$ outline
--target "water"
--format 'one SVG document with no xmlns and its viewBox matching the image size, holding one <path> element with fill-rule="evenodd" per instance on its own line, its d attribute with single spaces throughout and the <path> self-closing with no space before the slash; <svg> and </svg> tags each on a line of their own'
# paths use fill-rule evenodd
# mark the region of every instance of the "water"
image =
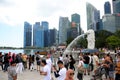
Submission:
<svg viewBox="0 0 120 80">
<path fill-rule="evenodd" d="M 19 53 L 32 54 L 33 54 L 38 51 L 42 51 L 43 50 L 35 49 L 0 49 L 0 52 L 2 52 L 2 54 L 11 52 L 12 53 L 18 54 Z"/>
</svg>

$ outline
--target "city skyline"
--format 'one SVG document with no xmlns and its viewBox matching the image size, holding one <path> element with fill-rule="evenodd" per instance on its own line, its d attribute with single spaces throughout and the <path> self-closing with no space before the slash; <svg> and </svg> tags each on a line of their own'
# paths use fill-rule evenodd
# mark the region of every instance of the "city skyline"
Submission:
<svg viewBox="0 0 120 80">
<path fill-rule="evenodd" d="M 71 20 L 70 18 L 71 14 L 77 13 L 80 14 L 81 18 L 81 26 L 84 31 L 88 30 L 87 29 L 86 11 L 85 5 L 86 7 L 86 2 L 90 2 L 93 5 L 99 10 L 101 11 L 101 15 L 105 14 L 104 13 L 104 2 L 106 1 L 110 1 L 111 3 L 111 0 L 99 0 L 98 3 L 100 4 L 96 4 L 96 1 L 90 0 L 83 0 L 85 1 L 80 0 L 72 1 L 74 0 L 69 0 L 63 1 L 65 0 L 56 1 L 58 0 L 53 0 L 50 2 L 47 0 L 33 0 L 35 1 L 29 0 L 10 0 L 12 1 L 6 0 L 1 0 L 0 3 L 0 11 L 1 9 L 0 18 L 0 31 L 1 29 L 0 34 L 1 39 L 0 42 L 0 46 L 5 46 L 22 47 L 23 45 L 23 33 L 24 21 L 28 21 L 29 23 L 33 25 L 34 23 L 35 22 L 48 21 L 50 26 L 50 29 L 55 27 L 57 30 L 59 26 L 59 17 L 61 16 L 65 17 L 69 17 L 69 20 Z"/>
</svg>

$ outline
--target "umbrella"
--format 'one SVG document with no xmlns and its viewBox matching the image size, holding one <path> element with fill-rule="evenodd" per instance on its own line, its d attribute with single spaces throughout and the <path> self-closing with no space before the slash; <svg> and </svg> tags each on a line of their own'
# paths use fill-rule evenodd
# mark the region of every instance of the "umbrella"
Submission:
<svg viewBox="0 0 120 80">
<path fill-rule="evenodd" d="M 99 52 L 99 50 L 97 49 L 84 49 L 80 51 L 83 53 L 90 53 Z"/>
</svg>

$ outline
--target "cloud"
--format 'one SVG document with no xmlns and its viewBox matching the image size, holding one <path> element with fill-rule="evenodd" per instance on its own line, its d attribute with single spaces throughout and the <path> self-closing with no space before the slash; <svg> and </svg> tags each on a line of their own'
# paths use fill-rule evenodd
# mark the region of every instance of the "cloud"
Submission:
<svg viewBox="0 0 120 80">
<path fill-rule="evenodd" d="M 81 16 L 81 23 L 82 29 L 83 27 L 85 31 L 86 29 L 86 3 L 84 2 L 89 2 L 94 5 L 97 9 L 102 9 L 102 16 L 103 14 L 103 5 L 105 1 L 106 0 L 101 0 L 97 3 L 100 3 L 98 4 L 97 5 L 95 0 L 0 0 L 1 4 L 5 6 L 0 6 L 0 12 L 1 10 L 0 17 L 0 21 L 5 22 L 8 24 L 13 24 L 11 25 L 15 24 L 13 25 L 23 24 L 24 21 L 28 21 L 33 24 L 33 23 L 37 21 L 41 21 L 44 20 L 49 21 L 50 25 L 50 27 L 53 27 L 54 26 L 58 28 L 59 16 L 68 16 L 70 20 L 71 14 L 76 13 L 80 14 Z M 4 5 L 7 4 L 9 5 Z"/>
<path fill-rule="evenodd" d="M 0 0 L 0 7 L 7 7 L 14 6 L 14 1 L 12 0 Z"/>
</svg>

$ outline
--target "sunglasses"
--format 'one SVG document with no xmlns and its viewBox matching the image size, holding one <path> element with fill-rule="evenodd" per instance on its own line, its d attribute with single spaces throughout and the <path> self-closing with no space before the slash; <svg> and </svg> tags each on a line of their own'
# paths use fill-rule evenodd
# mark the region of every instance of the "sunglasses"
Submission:
<svg viewBox="0 0 120 80">
<path fill-rule="evenodd" d="M 70 73 L 70 75 L 74 75 L 74 73 Z"/>
</svg>

